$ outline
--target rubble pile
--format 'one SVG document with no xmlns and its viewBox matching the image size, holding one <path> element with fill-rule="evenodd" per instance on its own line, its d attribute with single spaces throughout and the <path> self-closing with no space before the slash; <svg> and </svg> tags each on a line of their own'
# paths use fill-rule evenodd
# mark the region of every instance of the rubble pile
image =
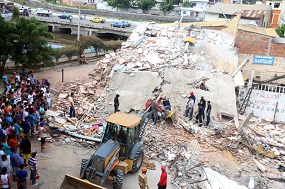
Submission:
<svg viewBox="0 0 285 189">
<path fill-rule="evenodd" d="M 238 62 L 236 52 L 232 47 L 234 38 L 219 31 L 203 30 L 194 26 L 183 28 L 175 26 L 159 26 L 151 24 L 142 24 L 133 33 L 129 40 L 124 43 L 119 52 L 106 54 L 104 59 L 98 61 L 93 73 L 89 73 L 90 79 L 86 81 L 77 81 L 65 83 L 58 89 L 58 97 L 52 111 L 50 111 L 50 125 L 56 125 L 61 131 L 73 137 L 66 136 L 62 138 L 66 143 L 75 142 L 86 145 L 95 146 L 95 142 L 100 142 L 104 131 L 104 120 L 110 113 L 106 107 L 111 106 L 117 88 L 121 87 L 121 94 L 131 107 L 141 103 L 135 95 L 147 98 L 143 93 L 138 94 L 138 89 L 135 93 L 127 89 L 139 87 L 137 86 L 122 86 L 122 74 L 129 73 L 129 80 L 146 77 L 146 75 L 142 76 L 137 72 L 144 71 L 160 72 L 155 75 L 148 75 L 148 78 L 165 76 L 156 87 L 146 82 L 146 86 L 150 87 L 154 95 L 158 93 L 158 88 L 164 93 L 169 86 L 171 92 L 178 94 L 172 103 L 180 98 L 187 98 L 176 88 L 170 88 L 170 83 L 165 78 L 169 80 L 173 77 L 178 78 L 178 73 L 172 70 L 168 71 L 165 75 L 165 68 L 200 70 L 207 70 L 207 74 L 219 72 L 226 74 L 232 72 Z M 182 103 L 177 102 L 176 114 L 174 123 L 170 125 L 163 121 L 156 125 L 148 124 L 143 139 L 145 155 L 148 160 L 155 160 L 166 163 L 168 171 L 172 178 L 171 183 L 177 188 L 184 186 L 195 188 L 205 188 L 205 183 L 212 183 L 207 177 L 205 169 L 206 167 L 237 181 L 242 184 L 247 186 L 251 178 L 255 180 L 259 188 L 276 188 L 280 186 L 274 180 L 281 178 L 285 170 L 284 164 L 285 126 L 280 124 L 271 124 L 265 121 L 253 117 L 241 128 L 237 128 L 237 122 L 233 121 L 222 122 L 213 111 L 210 128 L 201 127 L 180 115 L 182 111 Z M 226 102 L 221 101 L 222 96 L 214 90 L 203 90 L 199 95 L 206 94 L 213 104 L 214 109 L 218 109 L 218 103 L 226 108 L 233 105 L 228 92 Z M 70 108 L 66 96 L 74 91 L 74 97 L 77 119 L 72 119 L 65 115 Z M 224 77 L 216 74 L 212 76 L 216 89 L 226 86 L 218 83 L 214 79 L 228 80 Z M 113 78 L 116 72 L 124 72 L 117 75 L 117 84 L 113 86 L 109 86 L 109 80 Z M 201 79 L 191 82 L 187 85 L 193 87 L 202 80 Z M 198 72 L 195 73 L 205 79 L 209 79 Z M 180 80 L 186 85 L 186 81 Z M 144 86 L 142 90 L 148 90 Z M 246 119 L 241 117 L 241 121 Z M 156 82 L 151 80 L 152 84 Z M 132 100 L 136 102 L 128 102 Z"/>
<path fill-rule="evenodd" d="M 237 129 L 232 121 L 220 123 L 210 128 L 200 127 L 194 123 L 185 121 L 185 124 L 190 125 L 190 129 L 184 127 L 178 123 L 175 127 L 167 125 L 163 122 L 157 126 L 149 125 L 146 130 L 144 141 L 146 155 L 149 160 L 154 159 L 160 162 L 166 163 L 172 178 L 172 183 L 176 188 L 180 188 L 182 183 L 194 188 L 204 188 L 205 183 L 212 183 L 206 178 L 205 167 L 208 167 L 217 172 L 225 175 L 243 185 L 247 186 L 251 178 L 255 180 L 256 186 L 260 188 L 278 188 L 284 184 L 285 180 L 283 179 L 285 170 L 284 163 L 285 160 L 284 155 L 283 141 L 284 137 L 284 126 L 280 124 L 273 125 L 266 121 L 252 117 L 249 122 L 248 126 L 241 131 Z M 213 154 L 221 154 L 220 161 L 217 156 L 213 160 Z M 230 169 L 220 164 L 224 160 Z M 279 126 L 278 133 L 273 130 Z M 262 136 L 261 132 L 268 133 Z M 242 117 L 241 122 L 246 118 Z M 272 144 L 267 144 L 269 140 Z"/>
<path fill-rule="evenodd" d="M 219 63 L 221 62 L 226 63 L 225 57 L 219 59 L 219 49 L 221 48 L 228 53 L 226 59 L 234 65 L 237 64 L 236 51 L 231 47 L 233 38 L 220 31 L 206 30 L 193 27 L 195 26 L 177 29 L 177 26 L 162 26 L 150 24 L 147 24 L 138 29 L 138 31 L 135 30 L 128 40 L 122 44 L 122 46 L 119 52 L 107 54 L 101 63 L 106 64 L 115 64 L 114 70 L 119 70 L 123 72 L 150 71 L 161 71 L 158 69 L 173 67 L 180 69 L 211 70 L 215 71 L 218 67 L 223 69 Z M 216 54 L 214 58 L 212 54 Z"/>
</svg>

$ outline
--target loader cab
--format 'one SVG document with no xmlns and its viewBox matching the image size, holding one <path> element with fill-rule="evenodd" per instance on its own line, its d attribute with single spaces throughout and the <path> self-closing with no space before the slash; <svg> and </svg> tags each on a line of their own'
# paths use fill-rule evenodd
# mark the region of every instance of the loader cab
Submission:
<svg viewBox="0 0 285 189">
<path fill-rule="evenodd" d="M 106 143 L 109 139 L 111 139 L 120 143 L 120 159 L 127 159 L 130 157 L 131 151 L 133 147 L 138 140 L 138 136 L 137 134 L 139 129 L 138 125 L 140 124 L 141 118 L 128 114 L 126 114 L 119 112 L 113 114 L 106 119 L 107 123 L 107 124 L 102 143 Z"/>
</svg>

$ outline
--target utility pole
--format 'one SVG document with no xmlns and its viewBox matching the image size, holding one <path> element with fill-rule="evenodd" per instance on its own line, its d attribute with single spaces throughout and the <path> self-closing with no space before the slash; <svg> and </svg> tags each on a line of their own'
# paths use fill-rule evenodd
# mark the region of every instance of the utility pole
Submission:
<svg viewBox="0 0 285 189">
<path fill-rule="evenodd" d="M 81 12 L 81 1 L 79 1 L 79 5 L 78 16 L 78 29 L 77 40 L 78 44 L 80 40 L 80 20 L 81 14 L 80 16 Z M 83 5 L 87 4 L 88 3 L 83 3 Z"/>
</svg>

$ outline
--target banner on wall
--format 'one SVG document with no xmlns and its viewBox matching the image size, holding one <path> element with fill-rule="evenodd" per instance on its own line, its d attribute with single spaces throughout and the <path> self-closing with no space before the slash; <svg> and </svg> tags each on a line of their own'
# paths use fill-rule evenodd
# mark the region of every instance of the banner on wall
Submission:
<svg viewBox="0 0 285 189">
<path fill-rule="evenodd" d="M 274 115 L 275 111 L 276 112 L 275 121 L 280 122 L 285 122 L 285 94 L 283 93 L 277 93 L 268 91 L 256 90 L 252 90 L 251 96 L 250 99 L 250 103 L 246 110 L 247 114 L 253 111 L 255 116 L 258 116 L 264 119 L 273 119 Z"/>
</svg>

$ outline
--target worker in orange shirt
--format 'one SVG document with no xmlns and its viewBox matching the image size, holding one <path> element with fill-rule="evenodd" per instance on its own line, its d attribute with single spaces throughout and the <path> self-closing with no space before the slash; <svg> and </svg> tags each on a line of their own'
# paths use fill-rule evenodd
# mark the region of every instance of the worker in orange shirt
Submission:
<svg viewBox="0 0 285 189">
<path fill-rule="evenodd" d="M 161 171 L 162 171 L 158 185 L 158 189 L 166 189 L 167 183 L 167 173 L 165 169 L 167 168 L 163 165 L 161 167 Z"/>
<path fill-rule="evenodd" d="M 147 168 L 145 167 L 142 168 L 142 173 L 139 174 L 138 178 L 140 189 L 149 189 L 148 183 L 147 180 L 146 171 L 147 173 Z"/>
</svg>

